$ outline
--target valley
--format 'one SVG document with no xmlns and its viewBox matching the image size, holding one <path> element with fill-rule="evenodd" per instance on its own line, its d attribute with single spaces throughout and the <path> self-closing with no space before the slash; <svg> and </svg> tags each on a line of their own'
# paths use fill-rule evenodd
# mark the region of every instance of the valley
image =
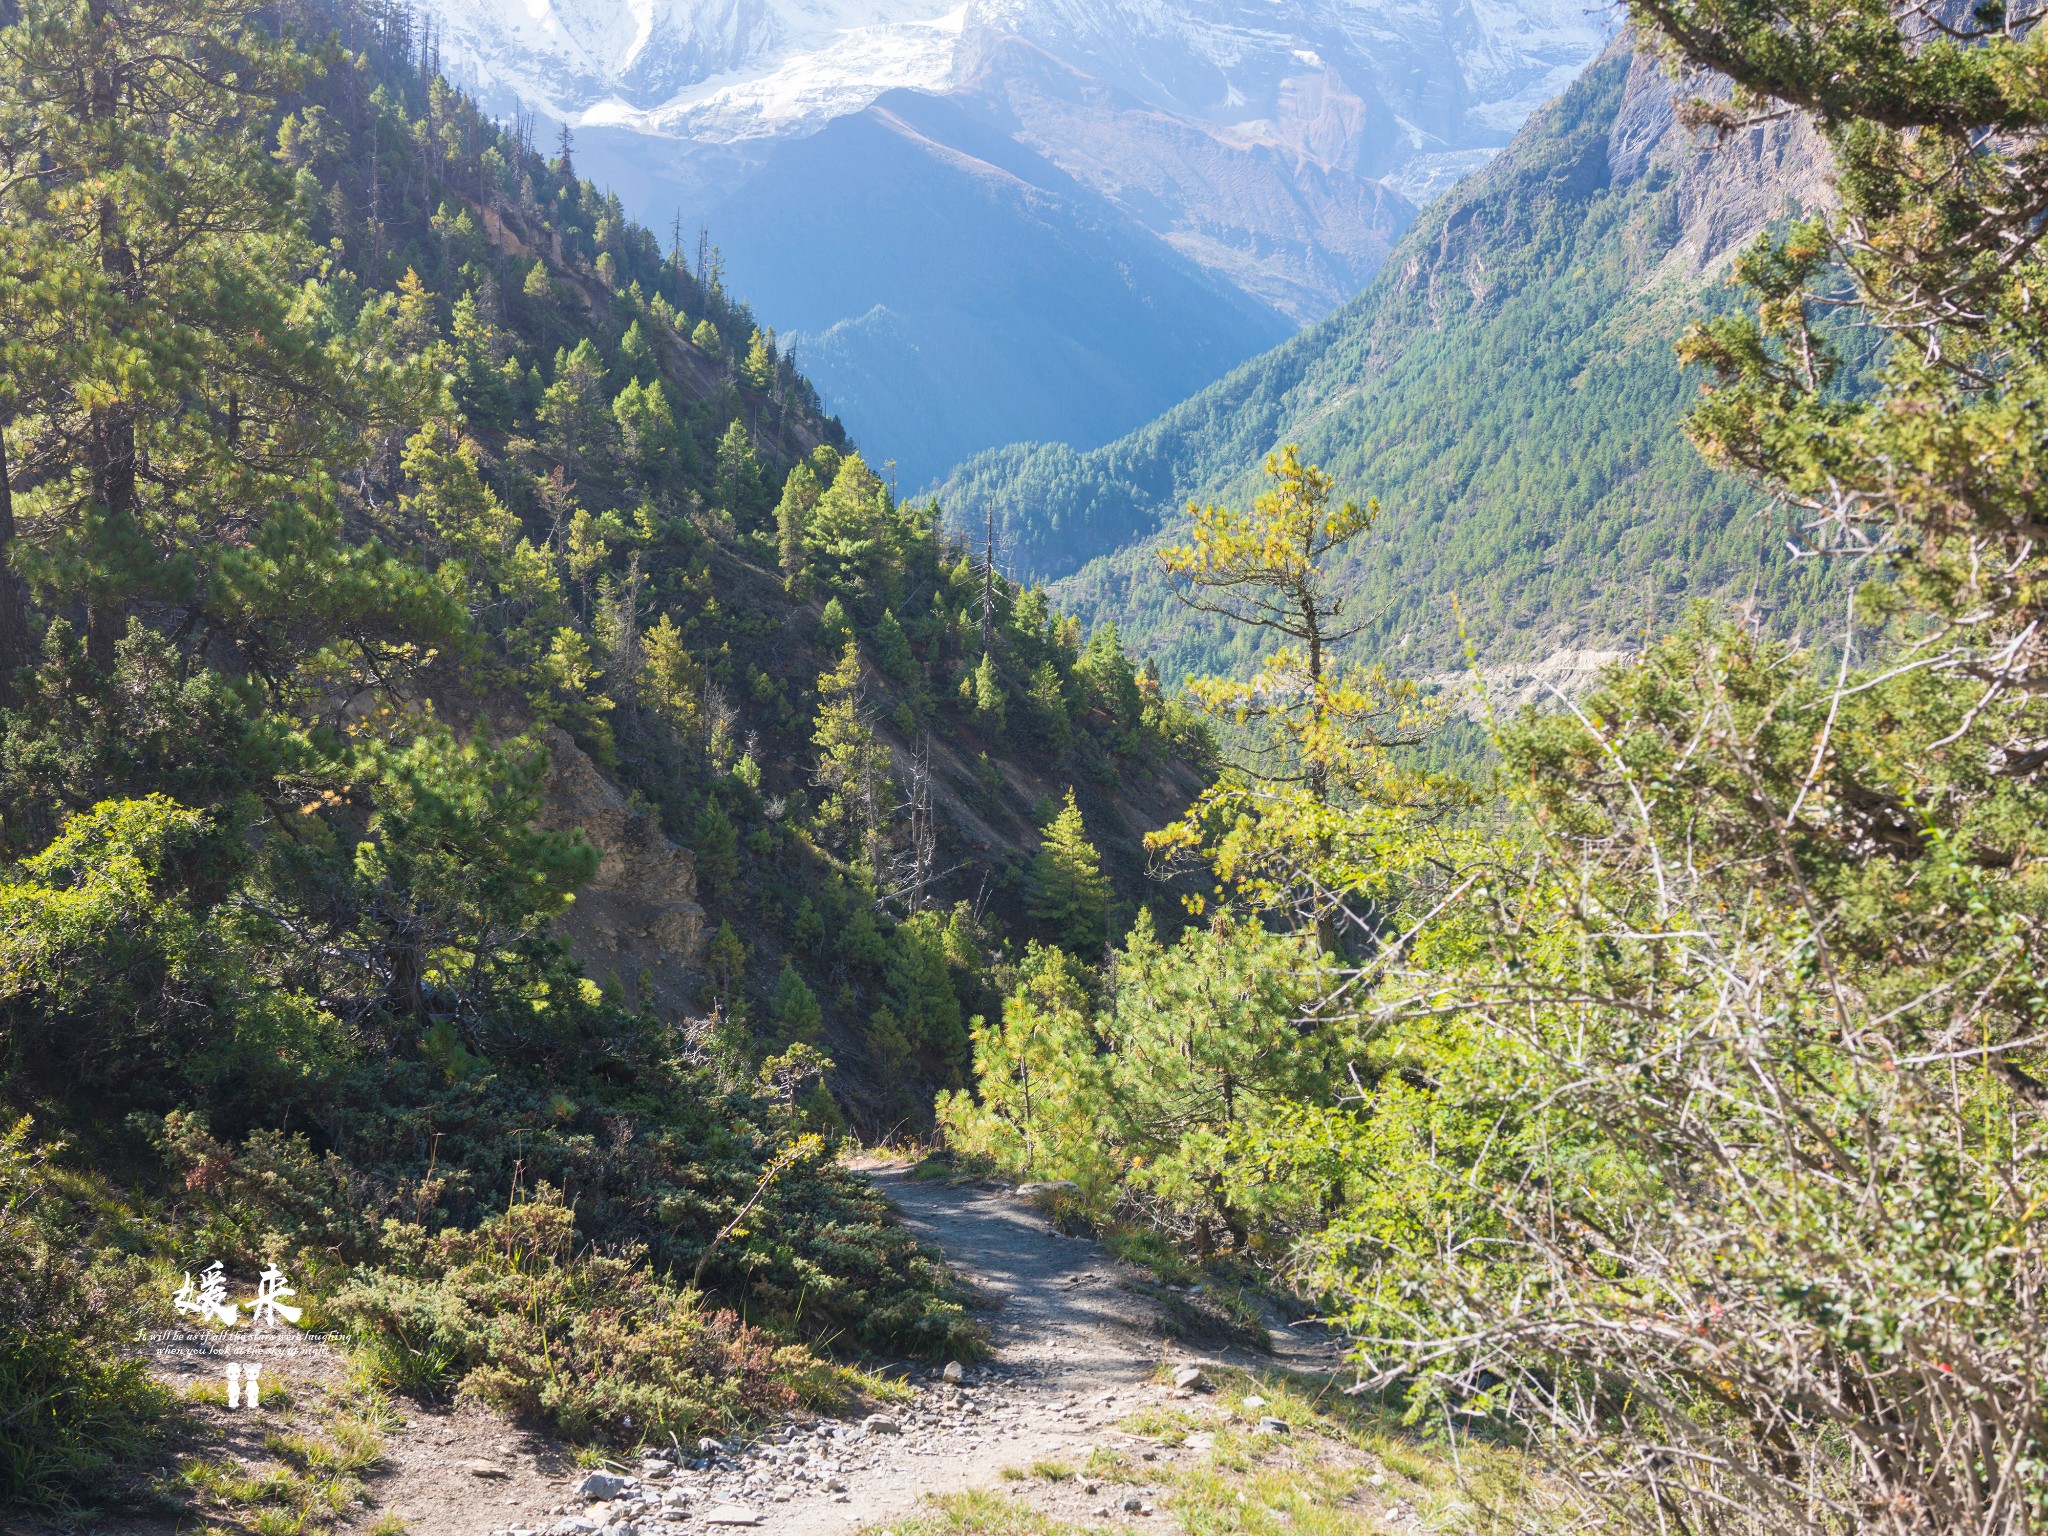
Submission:
<svg viewBox="0 0 2048 1536">
<path fill-rule="evenodd" d="M 380 0 L 21 0 L 0 9 L 0 1517 L 11 1536 L 680 1536 L 749 1529 L 911 1536 L 1346 1536 L 1421 1531 L 2025 1536 L 2047 1511 L 2048 1260 L 2048 705 L 2048 315 L 2036 19 L 1895 12 L 1884 0 L 1634 0 L 1621 30 L 1578 12 L 1137 0 L 902 5 L 447 3 L 430 18 Z M 641 210 L 685 177 L 723 232 Z"/>
<path fill-rule="evenodd" d="M 1314 9 L 993 3 L 819 7 L 653 1 L 618 13 L 562 0 L 513 17 L 484 0 L 437 0 L 421 13 L 437 63 L 490 110 L 573 128 L 584 164 L 651 228 L 707 229 L 728 261 L 727 281 L 785 334 L 854 440 L 896 460 L 907 487 L 923 490 L 971 453 L 1031 434 L 1087 450 L 1111 440 L 1352 297 L 1420 206 L 1485 159 L 1602 44 L 1607 25 L 1573 7 L 1530 0 L 1497 17 L 1455 7 Z M 886 253 L 842 233 L 849 218 L 895 242 Z M 1038 302 L 1045 281 L 1057 281 L 1066 303 Z M 838 259 L 810 259 L 821 240 Z"/>
</svg>

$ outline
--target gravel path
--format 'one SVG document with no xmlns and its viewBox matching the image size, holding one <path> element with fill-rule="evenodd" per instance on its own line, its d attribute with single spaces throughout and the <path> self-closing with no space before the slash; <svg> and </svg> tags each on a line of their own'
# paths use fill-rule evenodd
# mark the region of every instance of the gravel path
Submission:
<svg viewBox="0 0 2048 1536">
<path fill-rule="evenodd" d="M 355 1532 L 395 1515 L 411 1536 L 706 1536 L 755 1529 L 781 1536 L 842 1536 L 912 1512 L 925 1496 L 999 1485 L 1004 1471 L 1052 1460 L 1081 1472 L 1096 1447 L 1122 1452 L 1133 1477 L 1170 1465 L 1186 1452 L 1117 1428 L 1145 1404 L 1195 1395 L 1170 1385 L 1170 1369 L 1198 1360 L 1333 1371 L 1338 1363 L 1330 1343 L 1276 1329 L 1273 1355 L 1200 1356 L 1167 1338 L 1160 1325 L 1161 1300 L 1187 1315 L 1188 1296 L 1170 1296 L 1091 1240 L 1063 1237 L 1034 1204 L 1005 1189 L 916 1179 L 900 1166 L 867 1169 L 915 1235 L 940 1251 L 978 1298 L 993 1351 L 949 1380 L 935 1367 L 911 1373 L 912 1400 L 866 1418 L 788 1423 L 754 1440 L 703 1441 L 674 1460 L 652 1460 L 593 1478 L 575 1465 L 566 1447 L 478 1408 L 409 1403 L 384 1437 L 382 1462 L 365 1476 L 367 1504 L 345 1522 Z M 281 1356 L 266 1371 L 275 1395 L 257 1412 L 194 1404 L 195 1450 L 252 1464 L 267 1461 L 266 1439 L 273 1431 L 320 1430 L 325 1405 L 345 1390 L 346 1361 L 334 1346 L 280 1333 Z M 1063 1518 L 1125 1517 L 1124 1500 L 1149 1513 L 1147 1485 L 1077 1477 L 1040 1488 Z M 211 1356 L 165 1361 L 158 1372 L 180 1391 L 218 1371 Z M 172 1522 L 145 1517 L 109 1522 L 110 1536 L 172 1536 Z M 1160 1520 L 1148 1523 L 1149 1536 L 1173 1536 Z M 267 1341 L 237 1337 L 244 1352 Z"/>
<path fill-rule="evenodd" d="M 1114 1427 L 1142 1404 L 1176 1394 L 1159 1369 L 1191 1358 L 1161 1334 L 1156 1306 L 1131 1285 L 1139 1277 L 1092 1240 L 1063 1237 L 1033 1203 L 1005 1190 L 914 1179 L 901 1167 L 868 1170 L 915 1234 L 939 1250 L 985 1303 L 993 1354 L 950 1382 L 934 1370 L 913 1378 L 915 1400 L 866 1419 L 787 1426 L 752 1444 L 702 1445 L 678 1467 L 655 1461 L 614 1482 L 568 1480 L 560 1502 L 518 1524 L 462 1525 L 460 1536 L 509 1531 L 522 1536 L 686 1536 L 752 1527 L 786 1536 L 837 1536 L 908 1513 L 927 1495 L 997 1485 L 1004 1470 L 1047 1459 L 1080 1468 L 1096 1446 L 1120 1449 L 1151 1461 L 1176 1453 Z M 1281 1329 L 1273 1357 L 1240 1357 L 1238 1363 L 1281 1363 L 1300 1369 L 1334 1369 L 1333 1346 Z M 1108 1513 L 1132 1490 L 1076 1480 L 1071 1495 Z M 414 1536 L 457 1536 L 417 1525 Z"/>
</svg>

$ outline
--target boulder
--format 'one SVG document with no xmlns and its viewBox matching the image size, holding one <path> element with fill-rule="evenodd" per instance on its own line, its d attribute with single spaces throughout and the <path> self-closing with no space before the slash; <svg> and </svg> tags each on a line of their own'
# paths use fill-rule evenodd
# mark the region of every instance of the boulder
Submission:
<svg viewBox="0 0 2048 1536">
<path fill-rule="evenodd" d="M 595 1501 L 609 1500 L 626 1490 L 631 1480 L 619 1475 L 601 1471 L 593 1471 L 585 1477 L 575 1490 L 579 1496 Z"/>
</svg>

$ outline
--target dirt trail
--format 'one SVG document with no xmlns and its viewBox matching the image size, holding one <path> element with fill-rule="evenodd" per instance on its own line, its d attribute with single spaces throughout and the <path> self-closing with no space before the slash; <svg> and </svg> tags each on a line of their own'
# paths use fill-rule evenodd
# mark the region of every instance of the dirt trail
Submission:
<svg viewBox="0 0 2048 1536">
<path fill-rule="evenodd" d="M 934 1370 L 914 1376 L 915 1400 L 886 1411 L 887 1424 L 830 1421 L 786 1428 L 749 1445 L 734 1445 L 697 1467 L 646 1467 L 635 1485 L 594 1506 L 572 1497 L 517 1524 L 465 1525 L 458 1536 L 489 1536 L 495 1531 L 621 1536 L 664 1536 L 724 1529 L 705 1518 L 722 1507 L 758 1517 L 758 1528 L 788 1536 L 837 1536 L 911 1512 L 925 1495 L 1000 1484 L 1003 1471 L 1046 1459 L 1081 1468 L 1095 1446 L 1123 1449 L 1150 1460 L 1175 1454 L 1114 1427 L 1146 1401 L 1173 1395 L 1158 1368 L 1197 1357 L 1161 1333 L 1158 1307 L 1142 1293 L 1141 1276 L 1094 1241 L 1060 1235 L 1037 1205 L 1005 1189 L 915 1179 L 901 1166 L 867 1170 L 914 1234 L 938 1250 L 983 1300 L 993 1353 L 950 1385 Z M 1311 1369 L 1335 1369 L 1335 1346 L 1288 1329 L 1274 1330 L 1272 1355 L 1207 1351 L 1200 1358 Z M 1077 1519 L 1131 1490 L 1077 1480 L 1067 1486 Z M 415 1523 L 415 1536 L 445 1536 Z"/>
<path fill-rule="evenodd" d="M 1161 1329 L 1159 1302 L 1186 1307 L 1092 1240 L 1062 1236 L 1035 1204 L 1005 1189 L 916 1179 L 900 1166 L 867 1170 L 914 1234 L 940 1251 L 979 1298 L 992 1353 L 949 1384 L 935 1367 L 911 1373 L 912 1399 L 868 1418 L 790 1423 L 756 1437 L 684 1447 L 679 1464 L 655 1460 L 618 1467 L 610 1485 L 591 1485 L 565 1448 L 477 1409 L 401 1404 L 402 1423 L 385 1431 L 381 1464 L 365 1474 L 367 1507 L 345 1523 L 357 1531 L 395 1515 L 411 1536 L 712 1536 L 749 1527 L 782 1536 L 838 1536 L 909 1513 L 926 1495 L 1000 1484 L 1004 1470 L 1054 1460 L 1080 1470 L 1097 1446 L 1149 1462 L 1172 1462 L 1177 1451 L 1115 1428 L 1143 1404 L 1177 1395 L 1159 1368 L 1195 1360 L 1334 1371 L 1338 1357 L 1330 1341 L 1275 1327 L 1272 1354 L 1193 1347 L 1169 1339 Z M 281 1412 L 266 1405 L 261 1418 L 197 1404 L 203 1439 L 246 1464 L 265 1460 L 259 1442 L 268 1430 L 290 1428 L 341 1388 L 342 1360 L 334 1349 L 313 1347 L 279 1362 L 269 1378 L 285 1389 Z M 1070 1519 L 1105 1513 L 1144 1488 L 1075 1478 L 1056 1490 Z M 182 1387 L 217 1368 L 211 1360 L 183 1362 L 165 1375 Z M 157 1521 L 117 1522 L 134 1536 L 158 1536 Z"/>
</svg>

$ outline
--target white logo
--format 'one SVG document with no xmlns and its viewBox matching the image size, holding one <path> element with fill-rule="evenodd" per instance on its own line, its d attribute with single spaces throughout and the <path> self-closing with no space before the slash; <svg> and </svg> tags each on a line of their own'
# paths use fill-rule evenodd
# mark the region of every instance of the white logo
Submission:
<svg viewBox="0 0 2048 1536">
<path fill-rule="evenodd" d="M 248 1411 L 256 1411 L 259 1406 L 259 1379 L 262 1367 L 255 1363 L 244 1365 L 230 1363 L 226 1366 L 227 1382 L 227 1405 L 231 1410 L 245 1405 Z"/>
</svg>

